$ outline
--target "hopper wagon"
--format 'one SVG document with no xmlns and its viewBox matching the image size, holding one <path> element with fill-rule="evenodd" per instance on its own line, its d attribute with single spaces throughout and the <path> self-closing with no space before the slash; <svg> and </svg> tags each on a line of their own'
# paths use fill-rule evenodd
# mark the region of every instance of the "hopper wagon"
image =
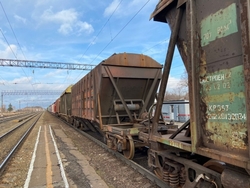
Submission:
<svg viewBox="0 0 250 188">
<path fill-rule="evenodd" d="M 52 112 L 53 111 L 57 116 L 59 116 L 60 110 L 60 98 L 58 98 L 55 102 L 53 108 Z"/>
<path fill-rule="evenodd" d="M 103 137 L 108 146 L 108 147 L 123 153 L 128 158 L 133 158 L 135 150 L 135 148 L 145 146 L 145 143 L 138 140 L 138 133 L 140 129 L 147 129 L 148 115 L 149 109 L 156 98 L 156 93 L 161 77 L 162 65 L 146 55 L 129 53 L 122 53 L 118 54 L 114 54 L 99 64 L 85 76 L 71 87 L 72 105 L 72 112 L 71 116 L 73 125 L 85 131 L 89 130 L 100 133 Z"/>
<path fill-rule="evenodd" d="M 59 116 L 66 121 L 70 123 L 71 123 L 71 118 L 72 102 L 71 93 L 71 89 L 73 85 L 71 85 L 66 88 L 66 89 L 61 95 L 59 99 L 60 100 L 59 105 Z"/>
</svg>

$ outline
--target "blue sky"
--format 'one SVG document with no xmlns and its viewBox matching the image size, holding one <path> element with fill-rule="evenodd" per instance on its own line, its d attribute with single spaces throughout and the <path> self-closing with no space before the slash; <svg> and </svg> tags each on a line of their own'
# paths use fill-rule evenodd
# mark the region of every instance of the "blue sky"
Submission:
<svg viewBox="0 0 250 188">
<path fill-rule="evenodd" d="M 73 63 L 91 64 L 96 65 L 114 53 L 121 53 L 125 52 L 136 53 L 141 53 L 151 57 L 163 65 L 167 49 L 170 35 L 169 25 L 148 19 L 150 16 L 159 0 L 107 0 L 103 1 L 91 0 L 6 0 L 0 0 L 1 4 L 0 9 L 0 59 L 17 59 L 41 61 Z M 0 91 L 7 90 L 64 90 L 68 85 L 76 83 L 79 79 L 85 75 L 88 71 L 27 68 L 1 67 L 0 72 Z M 46 107 L 60 96 L 38 96 L 21 96 L 4 96 L 4 105 L 13 104 L 16 108 L 28 106 L 39 105 Z M 174 56 L 175 58 L 172 68 L 168 86 L 168 90 L 174 88 L 178 83 L 180 78 L 184 71 L 184 66 L 177 51 Z"/>
</svg>

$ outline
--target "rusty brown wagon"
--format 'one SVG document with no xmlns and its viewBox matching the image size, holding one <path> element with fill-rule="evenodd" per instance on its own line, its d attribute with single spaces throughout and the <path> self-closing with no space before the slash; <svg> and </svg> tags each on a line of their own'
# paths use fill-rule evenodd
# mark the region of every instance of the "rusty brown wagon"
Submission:
<svg viewBox="0 0 250 188">
<path fill-rule="evenodd" d="M 73 85 L 69 85 L 61 95 L 59 99 L 60 103 L 59 101 L 59 116 L 66 121 L 70 123 L 72 123 L 71 114 L 72 108 L 72 104 L 71 89 Z"/>
<path fill-rule="evenodd" d="M 72 107 L 71 120 L 73 125 L 85 131 L 89 130 L 101 133 L 103 136 L 105 141 L 109 147 L 123 153 L 127 158 L 132 159 L 136 148 L 145 146 L 146 144 L 138 139 L 138 133 L 140 129 L 147 129 L 148 113 L 150 107 L 153 103 L 155 99 L 156 93 L 161 77 L 162 65 L 146 55 L 127 53 L 123 53 L 119 54 L 115 54 L 100 63 L 91 71 L 74 85 L 73 84 L 71 93 L 72 99 Z"/>
</svg>

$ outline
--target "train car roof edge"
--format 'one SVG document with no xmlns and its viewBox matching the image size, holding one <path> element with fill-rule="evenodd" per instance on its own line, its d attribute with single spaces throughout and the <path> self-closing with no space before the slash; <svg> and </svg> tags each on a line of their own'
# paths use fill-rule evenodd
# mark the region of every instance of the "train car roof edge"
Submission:
<svg viewBox="0 0 250 188">
<path fill-rule="evenodd" d="M 149 56 L 143 54 L 129 53 L 123 52 L 125 53 L 120 53 L 116 54 L 116 53 L 112 55 L 108 58 L 101 62 L 100 64 L 105 65 L 121 66 L 134 67 L 139 67 L 158 68 L 162 68 L 162 65 L 158 62 Z M 147 62 L 151 61 L 150 62 L 150 63 Z M 135 59 L 136 58 L 138 59 Z M 155 63 L 152 63 L 153 62 Z M 138 64 L 135 64 L 136 63 Z"/>
</svg>

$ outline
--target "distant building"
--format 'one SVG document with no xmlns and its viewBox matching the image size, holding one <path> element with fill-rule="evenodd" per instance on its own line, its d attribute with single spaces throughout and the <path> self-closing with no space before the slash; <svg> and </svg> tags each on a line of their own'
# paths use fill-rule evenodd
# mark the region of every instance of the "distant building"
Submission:
<svg viewBox="0 0 250 188">
<path fill-rule="evenodd" d="M 44 109 L 42 107 L 38 106 L 29 106 L 31 107 L 26 107 L 22 109 L 19 110 L 24 111 L 32 111 L 33 112 L 44 111 Z"/>
<path fill-rule="evenodd" d="M 6 110 L 6 106 L 3 104 L 1 111 L 1 112 L 5 112 Z"/>
<path fill-rule="evenodd" d="M 164 102 L 162 106 L 162 111 L 163 117 L 165 121 L 185 122 L 189 119 L 190 119 L 189 100 L 172 100 L 170 101 L 164 101 Z"/>
</svg>

